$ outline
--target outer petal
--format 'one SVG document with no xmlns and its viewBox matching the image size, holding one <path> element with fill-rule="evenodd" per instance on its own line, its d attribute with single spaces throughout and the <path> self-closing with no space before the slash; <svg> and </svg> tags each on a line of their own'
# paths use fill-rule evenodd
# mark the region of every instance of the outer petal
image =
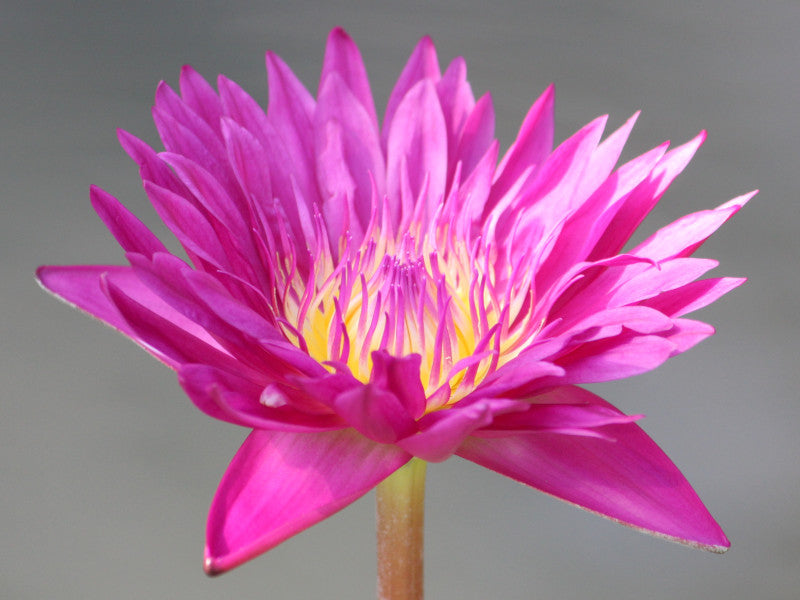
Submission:
<svg viewBox="0 0 800 600">
<path fill-rule="evenodd" d="M 156 252 L 167 252 L 166 248 L 150 230 L 115 198 L 97 186 L 91 186 L 90 191 L 91 202 L 96 212 L 123 249 L 127 252 L 136 252 L 149 257 Z"/>
<path fill-rule="evenodd" d="M 664 292 L 655 297 L 642 302 L 643 305 L 652 307 L 672 317 L 678 317 L 708 305 L 723 295 L 747 281 L 743 278 L 716 278 L 693 282 L 677 289 Z"/>
<path fill-rule="evenodd" d="M 536 167 L 542 164 L 552 149 L 554 130 L 554 109 L 555 87 L 551 84 L 536 101 L 529 110 L 521 126 L 517 137 L 508 150 L 497 169 L 495 182 L 485 210 L 490 211 L 522 174 L 531 166 Z"/>
<path fill-rule="evenodd" d="M 264 394 L 265 386 L 256 380 L 261 374 L 255 373 L 242 376 L 210 366 L 198 364 L 183 365 L 178 371 L 179 382 L 194 404 L 203 412 L 214 418 L 250 428 L 254 428 L 290 432 L 315 432 L 321 430 L 343 429 L 345 425 L 341 419 L 331 413 L 314 415 L 296 410 L 290 403 L 270 405 L 268 394 Z"/>
<path fill-rule="evenodd" d="M 563 435 L 555 433 L 522 434 L 510 437 L 483 439 L 473 437 L 468 439 L 456 453 L 460 456 L 566 501 L 621 523 L 669 540 L 716 552 L 724 552 L 731 544 L 678 469 L 658 447 L 636 424 L 607 425 L 603 430 L 616 441 L 585 436 Z M 567 388 L 576 400 L 615 410 L 610 404 L 580 388 Z"/>
<path fill-rule="evenodd" d="M 618 253 L 650 211 L 658 202 L 672 182 L 688 164 L 707 136 L 703 130 L 694 139 L 672 150 L 666 154 L 647 180 L 638 186 L 624 201 L 621 207 L 617 208 L 615 215 L 608 225 L 589 256 L 589 260 L 596 260 Z"/>
<path fill-rule="evenodd" d="M 37 276 L 43 287 L 60 298 L 106 323 L 127 336 L 170 367 L 175 368 L 185 360 L 185 352 L 194 355 L 198 348 L 205 348 L 207 352 L 219 357 L 223 351 L 205 330 L 165 303 L 142 283 L 130 267 L 111 265 L 88 265 L 84 266 L 43 266 L 38 269 Z M 170 329 L 159 331 L 163 343 L 156 343 L 151 339 L 143 338 L 139 331 L 129 324 L 104 289 L 103 280 L 110 277 L 118 287 L 139 306 L 147 306 L 153 320 L 171 323 Z M 173 343 L 179 339 L 186 345 L 179 351 L 166 343 L 168 337 Z M 188 340 L 192 341 L 192 346 L 188 346 Z"/>
<path fill-rule="evenodd" d="M 725 222 L 740 210 L 758 191 L 753 191 L 733 199 L 715 209 L 703 211 L 684 216 L 658 231 L 631 251 L 631 254 L 651 258 L 655 260 L 663 260 L 667 258 L 689 256 L 712 234 Z"/>
<path fill-rule="evenodd" d="M 340 510 L 363 495 L 409 460 L 410 455 L 392 446 L 377 444 L 350 430 L 321 433 L 295 433 L 256 431 L 252 432 L 234 458 L 221 482 L 211 507 L 208 521 L 205 569 L 208 574 L 218 574 L 237 566 Z"/>
<path fill-rule="evenodd" d="M 40 266 L 37 271 L 37 279 L 45 289 L 71 305 L 97 318 L 123 333 L 135 339 L 135 334 L 114 305 L 103 291 L 101 285 L 101 277 L 107 273 L 114 273 L 144 288 L 130 267 L 114 265 L 72 265 L 70 266 Z"/>
<path fill-rule="evenodd" d="M 608 381 L 634 376 L 654 369 L 679 352 L 677 345 L 661 335 L 640 335 L 634 333 L 584 344 L 554 362 L 566 370 L 564 381 L 574 383 L 590 383 Z"/>
</svg>

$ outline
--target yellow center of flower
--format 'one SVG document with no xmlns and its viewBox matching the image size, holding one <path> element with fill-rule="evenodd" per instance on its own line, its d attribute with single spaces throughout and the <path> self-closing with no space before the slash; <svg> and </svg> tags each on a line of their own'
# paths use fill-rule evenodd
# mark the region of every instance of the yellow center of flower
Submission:
<svg viewBox="0 0 800 600">
<path fill-rule="evenodd" d="M 372 365 L 371 353 L 382 349 L 397 357 L 415 353 L 421 356 L 421 381 L 429 400 L 429 411 L 457 401 L 477 386 L 487 375 L 517 355 L 536 332 L 529 319 L 533 299 L 529 278 L 515 276 L 510 267 L 497 274 L 491 251 L 478 241 L 470 248 L 440 224 L 432 236 L 412 227 L 398 241 L 392 236 L 382 236 L 377 228 L 372 229 L 355 250 L 350 247 L 350 240 L 342 240 L 339 254 L 342 258 L 336 263 L 327 252 L 315 258 L 309 278 L 292 278 L 284 301 L 285 329 L 288 336 L 315 359 L 333 371 L 345 367 L 360 381 L 369 382 Z"/>
</svg>

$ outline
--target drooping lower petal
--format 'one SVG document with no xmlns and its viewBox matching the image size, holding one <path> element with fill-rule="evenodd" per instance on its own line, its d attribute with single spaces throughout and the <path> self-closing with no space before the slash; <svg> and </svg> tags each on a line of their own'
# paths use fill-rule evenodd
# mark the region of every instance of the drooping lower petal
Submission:
<svg viewBox="0 0 800 600">
<path fill-rule="evenodd" d="M 220 484 L 209 513 L 205 559 L 205 571 L 210 574 L 218 574 L 233 568 L 340 510 L 360 497 L 408 461 L 411 456 L 396 447 L 375 443 L 350 430 L 310 434 L 258 431 L 251 433 L 234 458 Z"/>
<path fill-rule="evenodd" d="M 727 538 L 679 470 L 648 436 L 634 423 L 604 426 L 603 430 L 613 441 L 601 438 L 550 433 L 529 433 L 497 438 L 469 438 L 456 453 L 462 457 L 561 499 L 636 529 L 677 542 L 716 552 L 724 552 L 730 545 Z M 578 388 L 572 388 L 576 400 L 616 410 L 597 396 Z"/>
</svg>

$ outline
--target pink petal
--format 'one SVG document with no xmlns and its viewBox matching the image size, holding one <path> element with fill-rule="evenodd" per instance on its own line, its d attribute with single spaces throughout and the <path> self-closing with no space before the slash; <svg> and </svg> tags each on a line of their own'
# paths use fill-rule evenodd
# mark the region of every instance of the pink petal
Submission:
<svg viewBox="0 0 800 600">
<path fill-rule="evenodd" d="M 135 285 L 143 287 L 129 266 L 109 265 L 72 265 L 68 266 L 42 266 L 37 269 L 36 277 L 42 286 L 60 299 L 102 321 L 126 335 L 135 339 L 136 335 L 104 292 L 101 285 L 101 277 L 107 273 L 114 273 L 127 278 Z"/>
<path fill-rule="evenodd" d="M 412 417 L 416 419 L 424 414 L 426 407 L 426 401 L 425 392 L 421 382 L 420 375 L 421 356 L 417 353 L 404 357 L 395 357 L 384 351 L 376 351 L 371 354 L 373 366 L 370 376 L 370 382 L 392 392 Z"/>
<path fill-rule="evenodd" d="M 140 175 L 144 183 L 149 181 L 174 193 L 182 196 L 191 197 L 190 192 L 165 162 L 159 158 L 156 152 L 147 144 L 130 133 L 120 129 L 117 133 L 120 144 L 126 152 L 140 167 Z"/>
<path fill-rule="evenodd" d="M 709 305 L 723 295 L 747 281 L 743 278 L 716 278 L 696 281 L 676 289 L 667 291 L 642 302 L 641 304 L 652 307 L 672 317 L 678 317 Z"/>
<path fill-rule="evenodd" d="M 647 372 L 663 364 L 667 359 L 676 354 L 677 346 L 661 335 L 646 335 L 630 334 L 580 345 L 577 349 L 556 360 L 556 364 L 564 368 L 567 373 L 562 380 L 566 383 L 591 383 L 616 380 Z"/>
<path fill-rule="evenodd" d="M 123 249 L 127 252 L 136 252 L 149 257 L 156 252 L 165 252 L 166 248 L 150 230 L 115 198 L 97 186 L 91 186 L 90 191 L 90 196 L 93 207 Z"/>
<path fill-rule="evenodd" d="M 402 182 L 403 165 L 407 165 L 411 196 L 416 200 L 423 191 L 426 195 L 418 200 L 422 203 L 422 222 L 427 223 L 434 210 L 435 205 L 442 201 L 445 190 L 447 171 L 447 132 L 440 104 L 431 80 L 422 80 L 407 93 L 398 107 L 390 129 L 387 144 L 387 193 L 391 199 L 403 197 Z M 406 222 L 412 215 L 402 215 L 401 224 Z"/>
<path fill-rule="evenodd" d="M 99 319 L 124 334 L 171 368 L 175 368 L 191 355 L 194 359 L 199 356 L 198 352 L 219 357 L 222 363 L 220 346 L 206 331 L 166 304 L 146 287 L 130 267 L 124 266 L 91 265 L 87 266 L 43 266 L 38 269 L 37 276 L 43 287 L 75 307 Z M 116 288 L 124 291 L 125 295 L 139 306 L 147 306 L 152 319 L 169 323 L 173 327 L 159 331 L 161 342 L 139 333 L 140 324 L 135 320 L 133 328 L 104 289 L 103 278 L 108 278 L 114 282 Z M 173 346 L 178 340 L 187 346 L 179 348 Z"/>
<path fill-rule="evenodd" d="M 311 432 L 342 429 L 345 425 L 341 419 L 331 413 L 314 415 L 296 410 L 291 404 L 275 407 L 266 405 L 261 400 L 265 387 L 264 375 L 253 372 L 246 377 L 211 366 L 195 364 L 181 366 L 178 372 L 179 382 L 194 404 L 202 411 L 211 417 L 246 427 L 252 428 L 290 432 Z"/>
<path fill-rule="evenodd" d="M 607 117 L 598 117 L 562 143 L 531 176 L 526 179 L 524 186 L 518 193 L 504 199 L 498 206 L 498 210 L 502 207 L 504 211 L 497 224 L 495 235 L 502 244 L 512 244 L 510 250 L 513 261 L 517 254 L 529 253 L 533 248 L 542 261 L 549 255 L 557 238 L 555 234 L 564 223 L 564 217 L 586 199 L 575 196 L 577 188 L 601 137 Z M 524 204 L 519 201 L 520 196 L 525 199 Z M 516 237 L 509 237 L 513 231 Z"/>
<path fill-rule="evenodd" d="M 284 159 L 288 165 L 293 165 L 299 174 L 313 173 L 314 163 L 314 143 L 312 126 L 315 103 L 313 98 L 287 65 L 274 53 L 268 51 L 266 58 L 269 86 L 268 118 L 286 148 Z M 301 186 L 309 202 L 317 199 L 311 195 L 311 190 L 306 188 L 304 180 L 300 180 Z"/>
<path fill-rule="evenodd" d="M 457 161 L 462 161 L 462 178 L 470 175 L 485 154 L 494 140 L 495 118 L 494 109 L 491 95 L 487 93 L 478 100 L 465 122 L 456 145 L 448 147 L 452 157 L 453 165 Z"/>
<path fill-rule="evenodd" d="M 528 168 L 540 166 L 552 150 L 554 130 L 553 116 L 554 110 L 555 89 L 552 83 L 534 103 L 529 110 L 521 126 L 517 136 L 498 166 L 492 193 L 486 207 L 489 211 L 497 203 Z"/>
<path fill-rule="evenodd" d="M 586 198 L 594 192 L 608 177 L 616 164 L 633 127 L 639 116 L 638 111 L 617 130 L 606 138 L 596 149 L 582 177 L 577 192 L 578 198 Z"/>
<path fill-rule="evenodd" d="M 424 460 L 432 462 L 441 462 L 453 455 L 467 437 L 478 429 L 490 425 L 495 415 L 521 411 L 527 409 L 527 404 L 516 400 L 498 399 L 484 399 L 469 403 L 459 403 L 448 409 L 429 413 L 420 422 L 422 431 L 397 442 L 398 446 Z"/>
<path fill-rule="evenodd" d="M 186 186 L 209 213 L 230 231 L 238 241 L 245 242 L 249 237 L 249 223 L 247 217 L 246 207 L 236 201 L 238 197 L 232 197 L 216 178 L 207 170 L 200 165 L 185 156 L 166 152 L 160 155 L 175 171 Z M 227 151 L 224 152 L 227 160 Z"/>
<path fill-rule="evenodd" d="M 180 99 L 178 95 L 163 81 L 157 88 L 155 105 L 152 112 L 154 121 L 167 151 L 185 156 L 210 172 L 227 187 L 231 179 L 223 144 L 218 133 L 218 125 L 214 130 Z"/>
<path fill-rule="evenodd" d="M 219 134 L 219 126 L 222 113 L 222 108 L 220 99 L 210 84 L 189 65 L 185 65 L 181 70 L 180 81 L 180 90 L 183 101 L 215 131 Z"/>
<path fill-rule="evenodd" d="M 319 201 L 312 163 L 304 163 L 313 159 L 305 155 L 294 157 L 301 161 L 298 168 L 288 157 L 293 152 L 306 152 L 291 141 L 286 141 L 254 100 L 236 84 L 221 75 L 218 82 L 224 107 L 229 119 L 223 119 L 222 131 L 229 154 L 233 151 L 243 154 L 251 165 L 260 165 L 264 178 L 269 178 L 271 195 L 264 198 L 264 204 L 271 203 L 273 198 L 277 198 L 288 219 L 296 240 L 300 243 L 305 239 L 298 202 L 302 202 L 308 207 Z M 231 163 L 240 180 L 243 167 L 237 163 Z M 295 183 L 303 193 L 297 198 L 294 187 Z"/>
<path fill-rule="evenodd" d="M 330 31 L 327 43 L 320 80 L 319 89 L 323 88 L 329 75 L 334 74 L 341 78 L 367 114 L 373 129 L 377 132 L 378 122 L 368 78 L 359 49 L 347 33 L 339 26 Z M 346 112 L 341 114 L 346 117 Z"/>
<path fill-rule="evenodd" d="M 583 404 L 548 404 L 548 394 L 546 393 L 533 399 L 526 411 L 505 414 L 495 418 L 491 425 L 476 435 L 480 437 L 504 437 L 514 433 L 550 432 L 565 435 L 574 435 L 605 438 L 610 441 L 615 440 L 599 428 L 609 425 L 630 423 L 642 417 L 639 415 L 629 416 L 612 409 L 597 405 Z"/>
<path fill-rule="evenodd" d="M 220 574 L 270 549 L 290 537 L 335 513 L 359 498 L 408 461 L 410 456 L 401 450 L 389 445 L 377 444 L 351 430 L 317 433 L 293 433 L 260 431 L 255 430 L 247 439 L 232 461 L 216 493 L 208 518 L 205 569 L 208 574 Z"/>
<path fill-rule="evenodd" d="M 616 306 L 641 301 L 657 295 L 662 292 L 681 287 L 697 279 L 718 265 L 717 260 L 694 258 L 677 258 L 660 262 L 657 267 L 647 266 L 641 268 L 641 272 L 628 279 L 628 274 L 620 278 L 624 281 L 610 293 L 607 300 L 609 306 Z"/>
<path fill-rule="evenodd" d="M 690 319 L 674 319 L 674 329 L 665 336 L 671 343 L 676 346 L 672 356 L 685 352 L 700 342 L 706 339 L 715 333 L 714 327 L 706 323 Z"/>
<path fill-rule="evenodd" d="M 448 67 L 436 87 L 445 120 L 448 134 L 448 147 L 449 153 L 448 170 L 451 175 L 457 161 L 456 150 L 465 122 L 474 109 L 475 101 L 470 85 L 466 78 L 467 74 L 466 63 L 462 57 L 456 57 Z"/>
<path fill-rule="evenodd" d="M 674 321 L 659 311 L 643 306 L 623 306 L 600 310 L 594 313 L 589 313 L 577 320 L 560 320 L 542 330 L 542 337 L 557 337 L 563 335 L 578 339 L 583 343 L 619 335 L 623 327 L 635 332 L 649 334 L 667 331 L 672 328 Z"/>
<path fill-rule="evenodd" d="M 246 199 L 250 202 L 252 212 L 260 217 L 262 226 L 268 226 L 270 217 L 275 219 L 274 212 L 269 211 L 273 198 L 272 187 L 269 169 L 264 166 L 269 164 L 269 158 L 258 139 L 249 131 L 228 117 L 224 117 L 221 126 L 222 133 L 228 153 L 228 157 L 232 168 Z"/>
<path fill-rule="evenodd" d="M 520 434 L 510 437 L 486 438 L 469 438 L 459 449 L 457 454 L 478 464 L 605 517 L 659 537 L 716 552 L 724 552 L 731 544 L 681 473 L 651 439 L 634 423 L 604 426 L 603 431 L 615 441 L 588 436 L 563 435 L 555 433 Z M 578 401 L 616 411 L 612 406 L 593 394 L 578 388 L 568 388 Z"/>
<path fill-rule="evenodd" d="M 217 269 L 229 268 L 229 262 L 225 246 L 206 215 L 185 197 L 148 181 L 144 183 L 145 190 L 159 216 L 188 253 L 193 263 L 202 269 L 203 262 L 212 265 Z"/>
<path fill-rule="evenodd" d="M 468 402 L 476 399 L 495 398 L 515 398 L 530 395 L 537 389 L 537 381 L 561 377 L 565 373 L 564 369 L 552 363 L 539 360 L 531 359 L 523 352 L 519 357 L 511 360 L 484 379 L 479 386 L 461 402 Z"/>
<path fill-rule="evenodd" d="M 366 228 L 371 214 L 372 184 L 373 180 L 381 195 L 385 185 L 385 162 L 381 148 L 376 124 L 340 76 L 334 71 L 325 80 L 320 91 L 314 125 L 316 132 L 317 176 L 320 189 L 323 196 L 323 208 L 327 208 L 324 201 L 341 193 L 348 196 L 354 210 L 349 222 L 357 225 L 362 232 Z M 338 244 L 339 234 L 331 240 Z"/>
<path fill-rule="evenodd" d="M 694 139 L 668 152 L 649 177 L 630 194 L 619 209 L 591 253 L 588 260 L 597 260 L 613 255 L 620 251 L 639 225 L 658 202 L 674 179 L 682 172 L 707 136 L 702 130 Z"/>
<path fill-rule="evenodd" d="M 430 37 L 426 36 L 421 38 L 408 60 L 392 91 L 388 100 L 384 118 L 382 134 L 382 144 L 384 148 L 388 147 L 387 141 L 394 122 L 395 113 L 409 90 L 421 80 L 430 80 L 434 85 L 438 82 L 441 76 L 435 48 Z"/>
<path fill-rule="evenodd" d="M 341 393 L 334 399 L 334 406 L 337 413 L 349 424 L 365 436 L 380 443 L 393 443 L 400 438 L 410 435 L 417 430 L 416 422 L 394 394 L 373 383 L 369 383 L 351 389 Z"/>
<path fill-rule="evenodd" d="M 131 286 L 129 276 L 120 277 L 119 273 L 109 273 L 104 275 L 106 293 L 135 334 L 135 340 L 173 368 L 187 363 L 200 362 L 211 364 L 236 372 L 245 372 L 247 368 L 222 349 L 204 330 L 200 330 L 195 324 L 173 310 L 148 290 L 143 293 L 141 288 Z"/>
<path fill-rule="evenodd" d="M 668 258 L 689 256 L 713 233 L 725 222 L 740 210 L 758 191 L 754 191 L 731 200 L 716 209 L 697 212 L 683 217 L 658 231 L 631 251 L 632 254 L 649 258 L 659 261 Z"/>
<path fill-rule="evenodd" d="M 623 165 L 614 173 L 580 206 L 568 218 L 553 249 L 537 273 L 536 286 L 547 287 L 571 265 L 586 260 L 589 255 L 628 195 L 649 175 L 666 150 L 665 144 Z M 608 143 L 614 136 L 602 143 Z"/>
</svg>

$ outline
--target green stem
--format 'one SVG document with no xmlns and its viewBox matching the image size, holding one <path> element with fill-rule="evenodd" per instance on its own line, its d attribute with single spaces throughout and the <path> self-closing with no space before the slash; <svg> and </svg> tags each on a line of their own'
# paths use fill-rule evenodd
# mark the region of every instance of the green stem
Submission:
<svg viewBox="0 0 800 600">
<path fill-rule="evenodd" d="M 377 486 L 377 540 L 378 562 L 378 600 L 423 600 L 423 538 L 425 482 L 426 462 L 413 457 L 407 464 Z"/>
</svg>

